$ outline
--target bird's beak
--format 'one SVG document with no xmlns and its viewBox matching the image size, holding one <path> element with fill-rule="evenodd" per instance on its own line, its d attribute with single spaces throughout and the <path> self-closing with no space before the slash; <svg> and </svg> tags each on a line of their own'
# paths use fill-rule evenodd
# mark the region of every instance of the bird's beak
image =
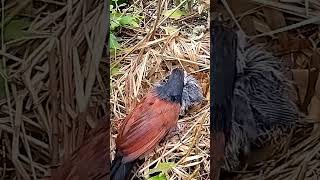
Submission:
<svg viewBox="0 0 320 180">
<path fill-rule="evenodd" d="M 184 82 L 184 78 L 185 74 L 183 70 L 181 68 L 177 68 L 172 70 L 167 83 L 170 84 L 174 85 L 175 84 L 179 82 Z"/>
</svg>

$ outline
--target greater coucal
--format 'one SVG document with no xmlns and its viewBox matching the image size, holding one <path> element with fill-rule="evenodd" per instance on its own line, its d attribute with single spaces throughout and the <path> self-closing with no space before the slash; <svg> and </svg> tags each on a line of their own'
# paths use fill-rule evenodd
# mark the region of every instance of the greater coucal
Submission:
<svg viewBox="0 0 320 180">
<path fill-rule="evenodd" d="M 222 21 L 214 20 L 212 24 L 210 32 L 212 37 L 211 46 L 212 55 L 211 66 L 211 97 L 213 102 L 210 107 L 211 116 L 212 134 L 211 148 L 213 155 L 213 160 L 211 163 L 211 177 L 219 179 L 220 166 L 227 171 L 238 170 L 245 166 L 246 159 L 253 155 L 253 152 L 270 144 L 273 139 L 277 139 L 282 136 L 289 135 L 290 130 L 294 127 L 296 121 L 300 118 L 300 114 L 294 98 L 295 93 L 292 84 L 284 74 L 283 69 L 279 60 L 261 46 L 249 44 L 241 31 L 237 31 L 222 25 Z"/>
<path fill-rule="evenodd" d="M 241 162 L 251 156 L 252 152 L 264 147 L 270 143 L 272 139 L 277 139 L 289 134 L 290 131 L 294 126 L 296 122 L 300 117 L 299 110 L 295 102 L 295 93 L 292 82 L 284 74 L 284 66 L 282 66 L 279 59 L 275 57 L 269 52 L 261 46 L 249 44 L 241 31 L 236 31 L 237 35 L 237 70 L 234 88 L 234 94 L 232 98 L 232 107 L 231 111 L 233 115 L 231 123 L 229 137 L 230 141 L 226 144 L 224 169 L 229 170 L 240 170 L 245 164 Z M 245 159 L 240 158 L 245 156 Z"/>
<path fill-rule="evenodd" d="M 144 155 L 154 149 L 157 144 L 170 132 L 176 128 L 178 118 L 180 113 L 183 114 L 186 109 L 195 103 L 199 102 L 203 99 L 201 89 L 192 76 L 186 74 L 181 69 L 177 68 L 172 71 L 167 80 L 162 82 L 154 87 L 142 100 L 125 119 L 120 128 L 116 140 L 116 156 L 111 165 L 111 180 L 123 180 L 127 179 L 136 160 Z"/>
</svg>

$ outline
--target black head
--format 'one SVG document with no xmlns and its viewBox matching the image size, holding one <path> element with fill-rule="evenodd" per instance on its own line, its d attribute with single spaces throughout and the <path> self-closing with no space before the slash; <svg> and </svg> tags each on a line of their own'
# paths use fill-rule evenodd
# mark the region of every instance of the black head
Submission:
<svg viewBox="0 0 320 180">
<path fill-rule="evenodd" d="M 161 99 L 164 99 L 173 102 L 179 103 L 181 104 L 183 90 L 184 84 L 184 73 L 182 69 L 178 68 L 175 69 L 174 68 L 169 76 L 167 81 L 161 83 L 160 85 L 156 86 L 155 90 L 158 95 Z"/>
</svg>

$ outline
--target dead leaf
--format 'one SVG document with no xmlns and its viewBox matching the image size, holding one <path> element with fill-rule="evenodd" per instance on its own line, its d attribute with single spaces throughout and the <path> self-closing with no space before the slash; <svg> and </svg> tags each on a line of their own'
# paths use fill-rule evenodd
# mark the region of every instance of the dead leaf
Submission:
<svg viewBox="0 0 320 180">
<path fill-rule="evenodd" d="M 265 15 L 266 15 L 265 17 L 268 24 L 271 29 L 274 30 L 278 28 L 281 28 L 287 25 L 286 24 L 285 18 L 282 12 L 279 11 L 271 8 L 265 7 L 263 9 Z M 281 32 L 283 33 L 279 33 L 279 40 L 282 47 L 286 48 L 289 46 L 288 41 L 288 37 L 287 32 Z"/>
<path fill-rule="evenodd" d="M 320 120 L 320 98 L 317 96 L 313 96 L 313 98 L 311 100 L 309 107 L 308 106 L 309 117 L 314 120 Z"/>
<path fill-rule="evenodd" d="M 296 63 L 300 68 L 305 69 L 307 68 L 309 59 L 303 54 L 299 54 L 298 56 L 297 54 Z"/>
<path fill-rule="evenodd" d="M 304 69 L 292 69 L 293 79 L 298 88 L 298 91 L 300 103 L 303 103 L 304 101 L 305 96 L 307 91 L 308 85 L 308 70 Z"/>
<path fill-rule="evenodd" d="M 319 72 L 317 82 L 315 88 L 315 96 L 317 96 L 320 100 L 320 74 Z"/>
<path fill-rule="evenodd" d="M 254 19 L 253 17 L 253 22 L 254 26 L 258 32 L 259 31 L 260 33 L 264 33 L 272 31 L 271 30 L 270 28 L 266 23 L 259 19 L 255 17 Z"/>
</svg>

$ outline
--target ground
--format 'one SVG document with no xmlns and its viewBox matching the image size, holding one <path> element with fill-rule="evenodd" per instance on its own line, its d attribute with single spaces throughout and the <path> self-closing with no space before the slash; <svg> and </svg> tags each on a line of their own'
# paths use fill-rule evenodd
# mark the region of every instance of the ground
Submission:
<svg viewBox="0 0 320 180">
<path fill-rule="evenodd" d="M 0 156 L 0 169 L 1 179 L 34 179 L 49 175 L 51 167 L 56 166 L 83 141 L 85 135 L 108 110 L 106 106 L 106 72 L 106 57 L 102 56 L 106 19 L 105 12 L 109 10 L 103 7 L 103 1 L 66 0 L 46 1 L 42 0 L 10 1 L 2 1 L 1 9 L 1 46 L 0 55 L 2 59 L 0 82 L 0 135 L 1 139 Z M 166 141 L 142 161 L 138 163 L 138 173 L 146 176 L 159 165 L 170 167 L 166 174 L 169 179 L 208 179 L 210 158 L 209 153 L 210 134 L 209 129 L 209 88 L 210 41 L 208 27 L 208 15 L 209 1 L 197 1 L 187 6 L 184 1 L 127 1 L 112 1 L 113 20 L 121 24 L 111 23 L 110 49 L 111 53 L 111 96 L 112 122 L 111 149 L 114 156 L 114 141 L 117 125 L 151 87 L 165 76 L 172 67 L 179 66 L 195 76 L 200 82 L 206 98 L 202 104 L 190 110 L 178 123 L 181 128 L 183 145 L 177 136 Z M 237 22 L 255 44 L 261 43 L 287 66 L 288 74 L 296 85 L 298 93 L 298 106 L 307 115 L 292 132 L 292 137 L 284 153 L 275 155 L 242 171 L 233 173 L 236 179 L 258 179 L 263 176 L 267 179 L 317 179 L 320 175 L 320 155 L 319 106 L 320 102 L 319 53 L 319 20 L 320 4 L 316 1 L 295 1 L 223 0 L 224 5 L 217 5 L 217 11 L 222 12 L 229 22 Z M 170 162 L 177 163 L 171 169 Z M 122 2 L 128 5 L 121 6 Z"/>
<path fill-rule="evenodd" d="M 133 4 L 133 8 L 144 10 L 141 15 L 144 17 L 140 27 L 128 29 L 124 29 L 116 34 L 124 49 L 111 58 L 112 66 L 116 69 L 116 73 L 112 74 L 111 81 L 111 85 L 112 91 L 111 95 L 112 117 L 113 130 L 111 138 L 112 160 L 114 156 L 115 144 L 115 139 L 118 125 L 125 116 L 143 96 L 154 84 L 162 80 L 170 71 L 174 67 L 181 67 L 199 80 L 204 93 L 205 99 L 203 103 L 189 110 L 185 116 L 179 119 L 178 124 L 181 136 L 181 142 L 178 136 L 170 138 L 163 142 L 150 154 L 145 157 L 143 162 L 138 164 L 137 174 L 147 177 L 157 166 L 164 164 L 176 163 L 166 174 L 169 179 L 208 179 L 209 167 L 209 153 L 210 149 L 209 128 L 209 59 L 210 55 L 209 44 L 209 36 L 206 6 L 200 14 L 197 10 L 200 5 L 195 5 L 191 13 L 188 9 L 181 8 L 188 13 L 180 18 L 167 17 L 166 15 L 158 16 L 157 1 L 150 1 Z M 164 4 L 160 10 L 165 14 L 171 9 L 177 7 L 168 1 L 160 1 Z M 155 22 L 158 22 L 157 27 L 152 32 Z"/>
</svg>

